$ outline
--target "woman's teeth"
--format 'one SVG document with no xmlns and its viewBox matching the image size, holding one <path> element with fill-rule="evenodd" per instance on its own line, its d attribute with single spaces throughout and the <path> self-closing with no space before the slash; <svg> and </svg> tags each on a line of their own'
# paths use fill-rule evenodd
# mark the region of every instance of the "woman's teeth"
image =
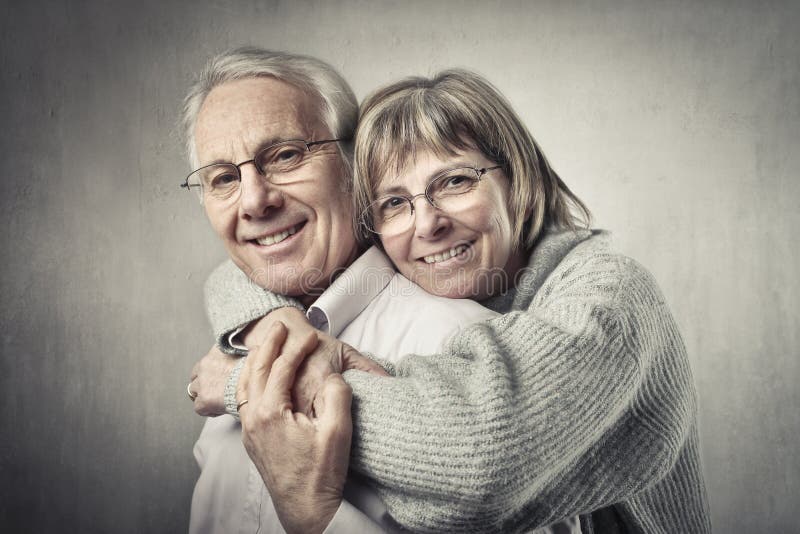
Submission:
<svg viewBox="0 0 800 534">
<path fill-rule="evenodd" d="M 289 236 L 294 234 L 298 231 L 298 227 L 296 226 L 286 230 L 266 237 L 260 238 L 256 240 L 259 245 L 272 245 L 280 242 L 284 240 Z"/>
<path fill-rule="evenodd" d="M 436 263 L 444 261 L 461 254 L 469 247 L 466 245 L 460 245 L 452 248 L 450 250 L 432 255 L 426 256 L 423 258 L 426 263 Z"/>
</svg>

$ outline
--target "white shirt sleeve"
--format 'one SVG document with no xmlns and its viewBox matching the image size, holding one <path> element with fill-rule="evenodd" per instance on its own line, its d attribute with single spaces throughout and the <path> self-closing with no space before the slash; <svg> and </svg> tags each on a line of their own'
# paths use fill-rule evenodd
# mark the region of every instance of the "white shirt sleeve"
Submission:
<svg viewBox="0 0 800 534">
<path fill-rule="evenodd" d="M 249 325 L 249 323 L 233 330 L 228 337 L 228 341 L 231 347 L 242 350 L 248 351 L 247 347 L 236 337 Z"/>
<path fill-rule="evenodd" d="M 348 502 L 343 499 L 338 510 L 322 534 L 348 533 L 355 532 L 367 534 L 376 534 L 385 532 L 378 523 L 375 522 Z"/>
</svg>

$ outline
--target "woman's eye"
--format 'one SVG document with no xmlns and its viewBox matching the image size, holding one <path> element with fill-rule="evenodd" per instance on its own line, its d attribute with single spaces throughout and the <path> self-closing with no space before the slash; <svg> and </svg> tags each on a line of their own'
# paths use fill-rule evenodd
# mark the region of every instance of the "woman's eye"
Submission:
<svg viewBox="0 0 800 534">
<path fill-rule="evenodd" d="M 468 177 L 463 175 L 455 175 L 447 178 L 444 184 L 445 188 L 455 188 L 462 187 L 466 186 L 470 184 L 472 180 Z"/>
<path fill-rule="evenodd" d="M 390 197 L 383 201 L 381 205 L 381 209 L 392 209 L 402 207 L 405 199 L 401 197 Z"/>
<path fill-rule="evenodd" d="M 404 210 L 406 206 L 406 199 L 402 197 L 388 197 L 379 204 L 380 211 L 380 215 L 385 218 L 390 217 Z"/>
</svg>

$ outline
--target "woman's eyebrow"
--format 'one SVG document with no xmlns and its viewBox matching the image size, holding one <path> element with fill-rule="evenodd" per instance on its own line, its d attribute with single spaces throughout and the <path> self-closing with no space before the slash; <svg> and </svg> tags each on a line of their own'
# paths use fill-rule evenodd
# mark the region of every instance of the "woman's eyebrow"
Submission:
<svg viewBox="0 0 800 534">
<path fill-rule="evenodd" d="M 376 192 L 376 196 L 383 196 L 391 194 L 408 193 L 408 189 L 403 185 L 394 185 L 387 187 L 383 187 L 379 186 Z"/>
<path fill-rule="evenodd" d="M 446 172 L 457 169 L 466 168 L 480 168 L 474 161 L 462 160 L 456 160 L 440 167 L 436 170 L 431 173 L 428 178 L 429 181 L 433 179 Z"/>
</svg>

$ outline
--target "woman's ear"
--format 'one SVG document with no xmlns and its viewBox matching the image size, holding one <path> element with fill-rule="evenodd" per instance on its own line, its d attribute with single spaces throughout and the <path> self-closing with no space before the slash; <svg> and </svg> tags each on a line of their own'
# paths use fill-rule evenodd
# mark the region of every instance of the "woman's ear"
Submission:
<svg viewBox="0 0 800 534">
<path fill-rule="evenodd" d="M 533 210 L 533 206 L 529 205 L 526 208 L 524 216 L 524 222 L 528 222 L 530 220 Z"/>
</svg>

